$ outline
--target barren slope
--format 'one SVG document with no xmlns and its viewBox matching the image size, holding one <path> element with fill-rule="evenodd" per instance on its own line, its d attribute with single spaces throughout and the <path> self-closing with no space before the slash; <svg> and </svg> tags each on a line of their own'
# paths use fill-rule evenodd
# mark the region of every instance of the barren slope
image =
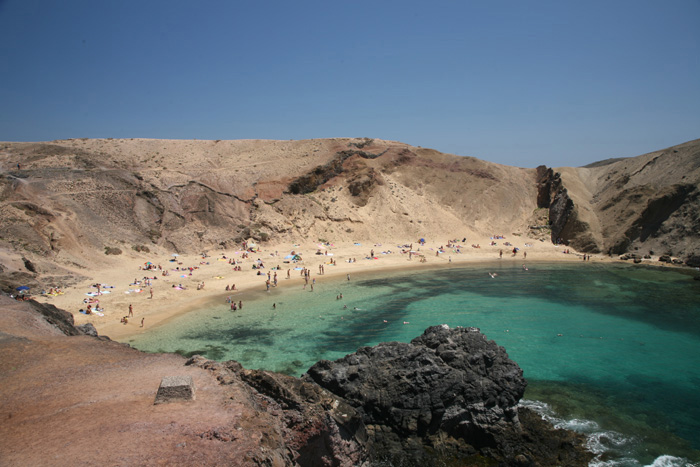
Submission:
<svg viewBox="0 0 700 467">
<path fill-rule="evenodd" d="M 685 257 L 700 254 L 700 139 L 637 157 L 611 161 L 611 163 L 576 169 L 561 169 L 562 180 L 576 206 L 576 215 L 589 224 L 590 233 L 596 240 L 588 246 L 587 250 L 616 254 L 638 251 L 643 254 L 654 253 L 658 255 L 666 255 Z M 580 231 L 566 239 L 578 248 L 586 245 L 586 232 Z"/>
<path fill-rule="evenodd" d="M 4 170 L 0 179 L 0 254 L 8 273 L 26 272 L 22 258 L 30 261 L 39 273 L 64 276 L 110 262 L 105 249 L 126 254 L 132 250 L 195 252 L 234 246 L 251 237 L 259 241 L 296 242 L 303 240 L 353 241 L 390 240 L 404 241 L 424 237 L 442 239 L 517 232 L 524 233 L 535 208 L 535 172 L 387 141 L 364 139 L 336 139 L 293 141 L 183 141 L 134 139 L 130 140 L 70 140 L 47 143 L 0 143 L 0 164 Z"/>
</svg>

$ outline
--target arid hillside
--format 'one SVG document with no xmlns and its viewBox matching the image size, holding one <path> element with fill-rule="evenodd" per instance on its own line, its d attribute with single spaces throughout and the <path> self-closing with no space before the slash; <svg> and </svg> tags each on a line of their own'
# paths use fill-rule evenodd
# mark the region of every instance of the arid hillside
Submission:
<svg viewBox="0 0 700 467">
<path fill-rule="evenodd" d="M 72 140 L 43 143 L 1 143 L 0 162 L 3 169 L 0 180 L 0 244 L 8 271 L 70 274 L 110 260 L 107 254 L 145 249 L 169 252 L 195 252 L 236 246 L 249 237 L 261 242 L 342 241 L 414 241 L 422 237 L 444 240 L 512 232 L 525 233 L 536 206 L 535 171 L 504 166 L 387 141 L 363 139 L 337 139 L 294 141 L 183 141 L 135 140 Z"/>
<path fill-rule="evenodd" d="M 570 200 L 566 225 L 559 234 L 565 242 L 578 250 L 616 255 L 636 252 L 641 255 L 674 256 L 687 260 L 700 254 L 700 139 L 637 157 L 605 161 L 580 168 L 559 168 L 561 175 L 561 187 L 567 190 Z M 689 262 L 697 267 L 700 257 Z"/>
<path fill-rule="evenodd" d="M 521 169 L 384 140 L 335 138 L 297 141 L 240 140 L 225 141 L 122 139 L 77 139 L 38 143 L 0 143 L 0 273 L 6 282 L 26 281 L 36 274 L 59 277 L 64 285 L 86 268 L 108 265 L 110 255 L 143 251 L 166 252 L 196 252 L 230 248 L 249 238 L 274 244 L 314 241 L 344 242 L 415 241 L 422 237 L 446 241 L 453 238 L 483 239 L 496 234 L 517 235 L 543 241 L 560 240 L 581 252 L 622 253 L 635 250 L 686 257 L 700 252 L 700 229 L 698 187 L 700 179 L 700 140 L 650 154 L 582 168 Z"/>
</svg>

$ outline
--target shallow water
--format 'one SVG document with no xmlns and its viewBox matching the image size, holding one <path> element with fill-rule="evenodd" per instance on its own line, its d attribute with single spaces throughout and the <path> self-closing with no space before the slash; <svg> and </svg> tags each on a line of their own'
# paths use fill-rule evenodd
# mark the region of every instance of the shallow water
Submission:
<svg viewBox="0 0 700 467">
<path fill-rule="evenodd" d="M 394 340 L 408 342 L 430 325 L 474 326 L 502 346 L 522 368 L 529 383 L 525 401 L 556 422 L 589 434 L 591 448 L 600 453 L 595 465 L 689 465 L 700 462 L 700 282 L 691 279 L 696 272 L 616 265 L 563 264 L 530 264 L 527 271 L 516 265 L 495 263 L 422 272 L 379 274 L 328 281 L 319 275 L 313 292 L 302 289 L 302 279 L 293 277 L 294 286 L 244 296 L 244 311 L 231 312 L 226 303 L 190 313 L 128 342 L 140 350 L 201 354 L 216 360 L 234 359 L 246 366 L 299 375 L 319 359 L 337 359 L 363 346 Z"/>
</svg>

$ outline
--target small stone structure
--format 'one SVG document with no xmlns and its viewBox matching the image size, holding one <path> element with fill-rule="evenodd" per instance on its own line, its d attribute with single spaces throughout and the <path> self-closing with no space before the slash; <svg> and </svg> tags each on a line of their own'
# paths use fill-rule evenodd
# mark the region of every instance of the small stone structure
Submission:
<svg viewBox="0 0 700 467">
<path fill-rule="evenodd" d="M 174 401 L 187 401 L 195 399 L 195 388 L 193 380 L 191 376 L 167 376 L 162 378 L 161 383 L 156 395 L 154 405 Z"/>
</svg>

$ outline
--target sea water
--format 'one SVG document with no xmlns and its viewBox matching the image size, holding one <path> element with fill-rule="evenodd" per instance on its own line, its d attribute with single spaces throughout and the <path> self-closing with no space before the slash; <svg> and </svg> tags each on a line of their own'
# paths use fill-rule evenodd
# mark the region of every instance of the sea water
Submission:
<svg viewBox="0 0 700 467">
<path fill-rule="evenodd" d="M 590 448 L 597 454 L 593 466 L 700 466 L 700 281 L 692 280 L 697 271 L 618 265 L 528 263 L 527 269 L 520 265 L 499 262 L 465 267 L 452 266 L 428 271 L 356 275 L 330 280 L 318 275 L 313 292 L 296 273 L 290 280 L 291 286 L 232 297 L 245 301 L 243 310 L 231 311 L 223 296 L 218 304 L 190 313 L 128 341 L 132 346 L 145 351 L 203 355 L 216 360 L 237 360 L 246 367 L 300 375 L 319 359 L 337 359 L 362 347 L 386 341 L 410 341 L 432 325 L 475 327 L 506 349 L 510 357 L 520 365 L 529 384 L 522 404 L 532 407 L 555 424 L 587 434 Z"/>
</svg>

